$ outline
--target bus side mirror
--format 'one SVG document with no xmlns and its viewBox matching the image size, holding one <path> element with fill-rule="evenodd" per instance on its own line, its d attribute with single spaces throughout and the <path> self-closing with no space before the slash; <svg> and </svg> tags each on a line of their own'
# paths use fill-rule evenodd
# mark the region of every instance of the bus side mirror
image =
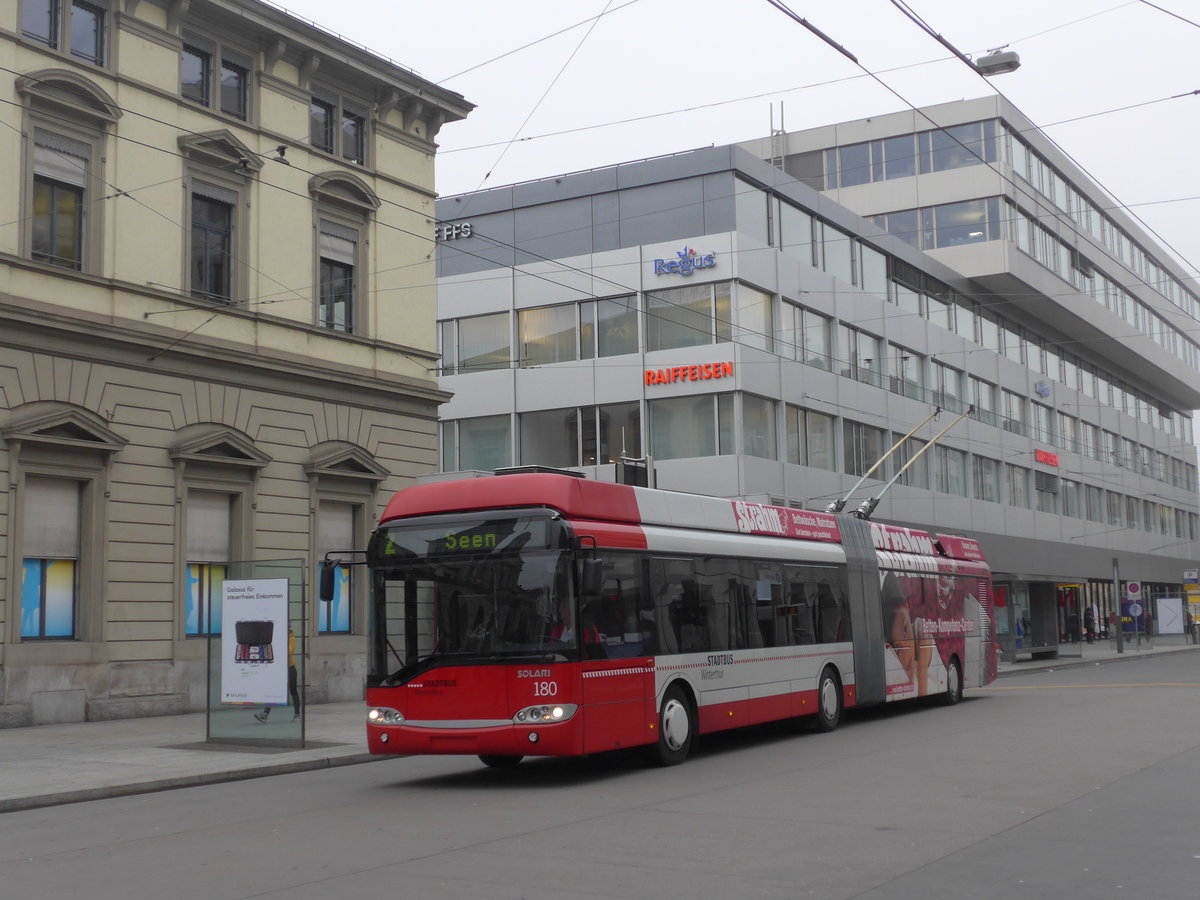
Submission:
<svg viewBox="0 0 1200 900">
<path fill-rule="evenodd" d="M 582 560 L 582 577 L 581 592 L 584 597 L 594 597 L 599 596 L 603 582 L 603 560 L 596 557 L 587 557 Z"/>
<path fill-rule="evenodd" d="M 322 561 L 319 570 L 319 600 L 329 602 L 333 600 L 335 591 L 336 564 L 326 561 Z"/>
</svg>

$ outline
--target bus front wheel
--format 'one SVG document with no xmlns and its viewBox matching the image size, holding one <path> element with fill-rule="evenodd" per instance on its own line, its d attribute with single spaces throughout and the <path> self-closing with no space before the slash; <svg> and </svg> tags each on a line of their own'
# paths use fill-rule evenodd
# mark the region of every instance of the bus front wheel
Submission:
<svg viewBox="0 0 1200 900">
<path fill-rule="evenodd" d="M 957 658 L 952 658 L 947 673 L 947 688 L 942 698 L 943 703 L 948 706 L 957 704 L 961 701 L 963 694 L 963 681 L 960 663 Z"/>
<path fill-rule="evenodd" d="M 478 757 L 486 766 L 494 768 L 512 768 L 517 766 L 522 760 L 524 756 L 513 756 L 482 754 Z"/>
<path fill-rule="evenodd" d="M 833 731 L 839 723 L 842 713 L 842 690 L 840 681 L 832 668 L 827 666 L 822 671 L 819 679 L 818 690 L 818 709 L 816 719 L 816 727 L 818 731 L 825 732 Z"/>
<path fill-rule="evenodd" d="M 658 728 L 658 739 L 653 748 L 652 761 L 661 766 L 670 766 L 679 764 L 687 758 L 694 743 L 697 727 L 693 709 L 684 691 L 679 686 L 672 686 L 667 690 L 660 710 Z"/>
</svg>

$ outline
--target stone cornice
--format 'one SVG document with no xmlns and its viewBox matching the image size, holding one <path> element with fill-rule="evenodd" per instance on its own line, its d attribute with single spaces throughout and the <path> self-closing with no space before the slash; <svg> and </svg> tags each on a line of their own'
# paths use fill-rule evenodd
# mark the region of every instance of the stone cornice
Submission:
<svg viewBox="0 0 1200 900">
<path fill-rule="evenodd" d="M 410 133 L 402 129 L 378 119 L 374 124 L 374 128 L 379 135 L 405 145 L 420 152 L 432 155 L 436 153 L 436 144 L 421 137 Z"/>
<path fill-rule="evenodd" d="M 431 374 L 428 379 L 352 366 L 338 358 L 318 359 L 195 334 L 179 342 L 179 332 L 132 320 L 116 322 L 110 317 L 70 311 L 0 293 L 0 319 L 5 322 L 0 346 L 17 347 L 136 370 L 259 388 L 287 394 L 396 411 L 398 403 L 409 414 L 436 419 L 436 405 L 446 402 L 452 395 L 440 389 Z M 386 353 L 402 354 L 431 370 L 436 364 L 437 354 L 364 339 L 340 338 L 366 344 Z M 315 327 L 291 323 L 296 330 L 310 331 Z M 197 314 L 213 307 L 197 303 Z M 252 328 L 255 315 L 242 313 Z M 272 320 L 271 326 L 287 324 Z"/>
</svg>

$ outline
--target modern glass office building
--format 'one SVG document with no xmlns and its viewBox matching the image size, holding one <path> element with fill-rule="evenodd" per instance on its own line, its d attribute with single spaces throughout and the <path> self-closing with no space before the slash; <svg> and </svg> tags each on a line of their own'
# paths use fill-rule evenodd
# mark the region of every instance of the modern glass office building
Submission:
<svg viewBox="0 0 1200 900">
<path fill-rule="evenodd" d="M 1158 244 L 1008 103 L 991 97 L 570 174 L 438 201 L 441 385 L 455 395 L 441 410 L 440 455 L 445 473 L 529 464 L 579 468 L 610 481 L 620 457 L 651 459 L 658 487 L 815 509 L 845 495 L 902 434 L 917 432 L 852 494 L 849 508 L 880 491 L 905 462 L 917 458 L 883 497 L 873 518 L 977 537 L 996 571 L 1001 638 L 1010 653 L 1055 652 L 1072 639 L 1090 605 L 1103 623 L 1113 606 L 1113 584 L 1136 580 L 1150 599 L 1182 597 L 1184 574 L 1200 556 L 1196 458 L 1190 411 L 1200 406 L 1199 299 L 1191 280 Z M 1173 604 L 1163 603 L 1155 631 L 1171 634 Z M 917 453 L 958 416 L 963 416 L 928 452 Z"/>
</svg>

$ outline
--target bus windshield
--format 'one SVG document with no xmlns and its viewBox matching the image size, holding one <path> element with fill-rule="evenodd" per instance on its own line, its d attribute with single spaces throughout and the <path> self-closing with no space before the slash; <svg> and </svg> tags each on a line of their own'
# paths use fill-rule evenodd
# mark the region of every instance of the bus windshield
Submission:
<svg viewBox="0 0 1200 900">
<path fill-rule="evenodd" d="M 445 662 L 463 663 L 518 659 L 578 659 L 571 552 L 558 547 L 563 538 L 562 527 L 548 518 L 492 517 L 383 527 L 377 534 L 368 557 L 373 571 L 370 684 L 401 683 L 421 671 Z"/>
</svg>

